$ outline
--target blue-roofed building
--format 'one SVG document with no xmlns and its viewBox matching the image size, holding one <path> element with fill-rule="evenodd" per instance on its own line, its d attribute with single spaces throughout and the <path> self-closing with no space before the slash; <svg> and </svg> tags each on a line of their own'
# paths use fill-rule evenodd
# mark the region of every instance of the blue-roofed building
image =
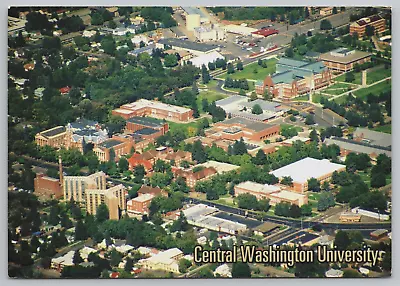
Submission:
<svg viewBox="0 0 400 286">
<path fill-rule="evenodd" d="M 286 58 L 280 58 L 276 65 L 276 73 L 268 76 L 262 81 L 256 82 L 255 87 L 257 94 L 264 94 L 265 90 L 268 90 L 273 96 L 284 100 L 288 100 L 314 91 L 328 85 L 332 82 L 332 77 L 330 71 L 321 61 L 313 62 L 302 61 Z"/>
</svg>

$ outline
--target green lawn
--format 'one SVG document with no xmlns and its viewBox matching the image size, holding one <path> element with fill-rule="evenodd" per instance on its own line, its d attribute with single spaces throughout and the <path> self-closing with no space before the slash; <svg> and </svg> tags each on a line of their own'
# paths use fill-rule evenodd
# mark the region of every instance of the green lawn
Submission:
<svg viewBox="0 0 400 286">
<path fill-rule="evenodd" d="M 390 124 L 386 124 L 381 126 L 379 126 L 372 128 L 372 130 L 380 132 L 388 133 L 391 134 L 392 129 L 391 122 Z"/>
<path fill-rule="evenodd" d="M 301 127 L 288 124 L 283 123 L 281 124 L 280 125 L 280 129 L 281 131 L 285 129 L 292 128 L 296 129 L 298 132 L 302 132 L 304 130 Z"/>
<path fill-rule="evenodd" d="M 330 98 L 330 96 L 324 95 L 317 93 L 319 94 L 313 94 L 312 97 L 312 101 L 315 103 L 320 103 L 320 101 L 322 97 L 329 98 Z"/>
<path fill-rule="evenodd" d="M 378 81 L 391 76 L 391 69 L 387 69 L 382 68 L 375 70 L 372 71 L 367 73 L 367 84 L 371 84 Z"/>
<path fill-rule="evenodd" d="M 310 201 L 311 200 L 318 201 L 320 197 L 320 194 L 318 193 L 309 193 L 308 197 Z"/>
<path fill-rule="evenodd" d="M 212 90 L 209 90 L 205 91 L 200 91 L 199 95 L 198 95 L 196 100 L 200 114 L 201 113 L 205 112 L 202 109 L 202 100 L 206 98 L 209 104 L 216 101 L 227 97 L 227 95 L 222 93 L 217 92 Z"/>
<path fill-rule="evenodd" d="M 276 71 L 276 64 L 277 60 L 275 58 L 267 60 L 267 67 L 265 68 L 259 66 L 257 62 L 255 62 L 244 67 L 245 68 L 241 71 L 237 71 L 236 69 L 234 74 L 229 74 L 229 75 L 226 73 L 221 76 L 222 78 L 226 79 L 228 76 L 233 79 L 239 79 L 243 78 L 255 80 L 264 80 L 267 75 L 272 74 Z M 255 69 L 257 69 L 257 73 L 253 73 Z"/>
<path fill-rule="evenodd" d="M 361 72 L 360 72 L 355 73 L 354 71 L 353 75 L 354 73 L 354 79 L 355 77 L 354 81 L 350 82 L 352 83 L 361 85 Z M 345 81 L 346 75 L 346 73 L 343 74 L 335 78 L 334 81 L 339 82 L 347 82 Z"/>
<path fill-rule="evenodd" d="M 193 132 L 197 131 L 198 127 L 198 122 L 182 123 L 178 123 L 170 121 L 168 121 L 169 127 L 169 132 L 170 130 L 172 134 L 173 133 L 177 130 L 179 129 L 184 131 L 184 132 L 187 136 L 188 137 L 192 137 L 196 134 L 193 134 Z"/>
<path fill-rule="evenodd" d="M 373 95 L 378 95 L 382 92 L 391 91 L 391 80 L 388 81 L 390 82 L 385 81 L 366 88 L 360 89 L 354 92 L 354 95 L 363 99 L 364 100 L 366 100 L 367 95 L 370 93 L 375 94 Z"/>
<path fill-rule="evenodd" d="M 300 96 L 293 99 L 293 100 L 298 101 L 307 101 L 309 100 L 309 96 L 307 93 L 306 95 Z"/>
<path fill-rule="evenodd" d="M 378 68 L 367 73 L 367 84 L 371 84 L 378 81 L 391 76 L 391 69 L 386 69 L 382 66 Z M 361 78 L 362 72 L 356 72 L 358 73 L 354 73 L 355 79 L 352 83 L 358 84 L 361 85 Z M 345 82 L 345 78 L 346 74 L 344 74 L 334 79 L 336 80 L 334 81 L 341 82 Z"/>
<path fill-rule="evenodd" d="M 348 91 L 348 88 L 352 86 L 351 85 L 343 83 L 336 83 L 321 91 L 321 92 L 333 95 L 338 95 Z"/>
<path fill-rule="evenodd" d="M 333 101 L 339 104 L 342 104 L 346 102 L 347 100 L 347 95 L 342 95 L 344 96 L 341 96 L 337 98 L 333 99 Z"/>
</svg>

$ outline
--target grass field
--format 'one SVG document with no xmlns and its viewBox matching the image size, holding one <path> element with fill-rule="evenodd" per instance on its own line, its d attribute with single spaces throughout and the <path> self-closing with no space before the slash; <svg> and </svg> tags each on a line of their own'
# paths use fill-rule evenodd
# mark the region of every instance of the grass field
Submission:
<svg viewBox="0 0 400 286">
<path fill-rule="evenodd" d="M 371 84 L 383 79 L 391 76 L 391 69 L 386 69 L 385 70 L 383 66 L 380 66 L 380 67 L 367 73 L 367 84 Z M 361 85 L 361 78 L 362 72 L 356 72 L 358 73 L 354 73 L 355 79 L 352 83 Z M 334 81 L 341 82 L 345 82 L 345 74 L 344 74 L 334 79 L 336 80 Z"/>
<path fill-rule="evenodd" d="M 298 97 L 297 97 L 292 100 L 299 101 L 308 101 L 309 99 L 309 95 L 307 95 L 309 94 Z"/>
<path fill-rule="evenodd" d="M 351 85 L 343 83 L 336 83 L 321 91 L 324 93 L 325 93 L 333 95 L 338 95 L 348 91 L 349 85 L 351 88 Z"/>
<path fill-rule="evenodd" d="M 208 91 L 200 91 L 199 95 L 198 95 L 196 100 L 200 114 L 201 113 L 205 112 L 202 109 L 202 100 L 206 98 L 209 104 L 216 101 L 227 97 L 227 95 L 211 90 L 206 90 Z"/>
<path fill-rule="evenodd" d="M 281 131 L 285 129 L 292 128 L 296 129 L 298 132 L 302 132 L 304 130 L 301 127 L 288 124 L 283 123 L 281 124 L 280 125 L 280 129 Z"/>
<path fill-rule="evenodd" d="M 359 73 L 353 73 L 355 78 L 354 81 L 350 82 L 356 84 L 361 85 L 361 72 L 357 72 Z M 340 75 L 341 76 L 335 78 L 334 81 L 339 82 L 347 82 L 345 81 L 346 75 L 347 74 L 344 74 Z"/>
<path fill-rule="evenodd" d="M 386 125 L 379 126 L 372 128 L 372 130 L 380 132 L 388 133 L 391 134 L 392 129 L 391 122 L 390 124 L 386 124 Z"/>
<path fill-rule="evenodd" d="M 170 121 L 168 121 L 169 126 L 169 130 L 172 133 L 176 132 L 177 129 L 183 130 L 187 137 L 193 137 L 197 131 L 198 127 L 198 121 L 194 122 L 186 123 L 178 123 Z"/>
<path fill-rule="evenodd" d="M 241 71 L 237 71 L 237 69 L 234 74 L 229 74 L 229 75 L 226 73 L 221 76 L 222 78 L 226 79 L 228 76 L 233 79 L 239 79 L 243 78 L 255 80 L 263 80 L 267 75 L 272 74 L 276 71 L 276 64 L 277 60 L 275 59 L 270 59 L 266 62 L 268 67 L 264 68 L 260 66 L 259 66 L 257 62 L 255 62 L 244 67 L 245 68 Z M 257 73 L 253 73 L 255 69 L 257 69 Z"/>
<path fill-rule="evenodd" d="M 367 84 L 371 84 L 378 81 L 391 76 L 391 69 L 387 69 L 381 68 L 367 73 Z"/>
<path fill-rule="evenodd" d="M 366 100 L 367 95 L 370 93 L 375 94 L 373 95 L 378 95 L 382 92 L 391 91 L 391 80 L 388 81 L 390 82 L 385 81 L 366 88 L 360 89 L 354 92 L 354 95 L 363 99 L 364 100 Z"/>
<path fill-rule="evenodd" d="M 326 98 L 330 98 L 330 96 L 319 94 L 313 94 L 312 97 L 312 102 L 316 103 L 320 103 L 320 99 L 323 97 Z"/>
</svg>

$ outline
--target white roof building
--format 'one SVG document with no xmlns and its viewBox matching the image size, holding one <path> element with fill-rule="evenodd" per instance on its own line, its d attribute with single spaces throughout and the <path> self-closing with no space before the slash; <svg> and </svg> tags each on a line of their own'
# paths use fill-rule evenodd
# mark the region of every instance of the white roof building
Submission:
<svg viewBox="0 0 400 286">
<path fill-rule="evenodd" d="M 325 276 L 329 278 L 339 278 L 343 277 L 343 272 L 342 270 L 330 269 L 329 270 L 325 272 Z"/>
<path fill-rule="evenodd" d="M 219 59 L 224 59 L 224 55 L 223 57 L 219 52 L 215 51 L 212 51 L 212 52 L 195 57 L 190 60 L 195 67 L 201 68 L 203 64 L 208 68 L 208 63 L 210 63 L 214 62 Z"/>
<path fill-rule="evenodd" d="M 246 35 L 250 36 L 252 32 L 254 32 L 258 30 L 256 29 L 240 25 L 236 25 L 230 24 L 232 25 L 226 25 L 224 28 L 225 31 L 231 33 L 235 34 Z"/>
<path fill-rule="evenodd" d="M 231 270 L 230 270 L 228 265 L 227 264 L 223 264 L 221 265 L 215 269 L 214 274 L 215 277 L 217 273 L 218 274 L 222 277 L 227 277 L 231 278 L 232 276 Z"/>
<path fill-rule="evenodd" d="M 126 253 L 134 249 L 134 247 L 130 245 L 122 244 L 124 245 L 118 246 L 115 248 L 118 252 L 122 253 Z"/>
<path fill-rule="evenodd" d="M 275 175 L 276 177 L 281 178 L 286 176 L 290 176 L 294 182 L 302 184 L 307 183 L 308 179 L 313 178 L 319 179 L 331 174 L 335 171 L 345 170 L 345 165 L 335 163 L 331 163 L 329 160 L 325 159 L 320 160 L 308 157 L 288 165 L 271 172 L 271 174 Z"/>
<path fill-rule="evenodd" d="M 172 272 L 177 273 L 179 273 L 179 259 L 183 257 L 183 252 L 177 248 L 172 248 L 165 251 L 160 252 L 157 254 L 149 258 L 145 259 L 139 260 L 139 264 L 148 269 L 158 269 Z"/>
</svg>

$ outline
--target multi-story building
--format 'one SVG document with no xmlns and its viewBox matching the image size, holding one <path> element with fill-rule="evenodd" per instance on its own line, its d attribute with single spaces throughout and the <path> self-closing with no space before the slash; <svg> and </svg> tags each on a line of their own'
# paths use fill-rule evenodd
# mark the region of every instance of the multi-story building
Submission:
<svg viewBox="0 0 400 286">
<path fill-rule="evenodd" d="M 346 170 L 346 166 L 341 164 L 333 163 L 326 159 L 320 160 L 308 157 L 273 171 L 270 173 L 281 179 L 284 177 L 288 177 L 292 178 L 293 184 L 292 186 L 287 186 L 288 189 L 293 190 L 300 193 L 307 191 L 308 187 L 308 179 L 314 178 L 321 182 L 326 181 L 331 179 L 332 173 L 336 171 L 339 172 Z"/>
<path fill-rule="evenodd" d="M 128 213 L 131 213 L 141 215 L 148 215 L 149 213 L 149 206 L 154 196 L 150 194 L 145 194 L 132 199 L 127 202 L 127 209 Z"/>
<path fill-rule="evenodd" d="M 273 96 L 284 100 L 288 100 L 293 98 L 313 91 L 326 86 L 332 82 L 331 71 L 321 62 L 308 62 L 295 60 L 287 58 L 280 58 L 276 65 L 276 73 L 273 75 L 269 75 L 262 81 L 256 82 L 255 87 L 256 93 L 261 95 L 265 93 L 266 89 Z"/>
<path fill-rule="evenodd" d="M 63 191 L 59 179 L 52 178 L 44 175 L 45 174 L 37 174 L 36 178 L 34 180 L 34 191 L 35 195 L 49 199 L 58 199 L 62 197 L 63 197 Z"/>
<path fill-rule="evenodd" d="M 381 32 L 385 31 L 386 27 L 385 20 L 381 15 L 373 15 L 368 17 L 362 18 L 350 24 L 350 32 L 348 33 L 352 34 L 357 33 L 359 37 L 364 37 L 367 26 L 372 26 L 374 29 L 375 33 L 377 32 L 381 33 Z"/>
<path fill-rule="evenodd" d="M 93 151 L 96 155 L 100 162 L 108 162 L 110 159 L 110 154 L 111 150 L 113 150 L 115 155 L 114 160 L 118 162 L 121 157 L 122 156 L 128 154 L 131 152 L 133 145 L 133 141 L 129 140 L 120 140 L 115 138 L 111 138 L 111 139 L 105 141 L 99 144 L 95 147 L 94 146 Z"/>
<path fill-rule="evenodd" d="M 194 28 L 194 34 L 197 40 L 201 42 L 213 41 L 217 41 L 224 40 L 226 36 L 225 30 L 217 25 L 213 25 L 206 26 L 202 26 Z"/>
<path fill-rule="evenodd" d="M 281 186 L 269 185 L 265 184 L 265 185 L 253 182 L 247 181 L 239 184 L 234 187 L 235 192 L 235 196 L 242 194 L 249 194 L 253 195 L 258 199 L 269 199 L 271 205 L 275 205 L 279 203 L 284 202 L 297 205 L 300 207 L 304 204 L 308 204 L 308 196 L 306 195 L 286 190 Z"/>
<path fill-rule="evenodd" d="M 103 172 L 98 172 L 87 176 L 64 176 L 63 183 L 63 187 L 64 195 L 63 197 L 64 201 L 70 201 L 72 197 L 75 202 L 85 203 L 85 191 L 89 189 L 102 190 L 106 190 L 106 174 Z"/>
<path fill-rule="evenodd" d="M 161 196 L 168 197 L 168 193 L 165 191 L 157 187 L 143 186 L 138 190 L 138 195 L 137 197 L 132 199 L 127 202 L 127 209 L 128 213 L 136 214 L 138 215 L 142 215 L 149 214 L 149 209 L 148 209 L 152 200 L 155 196 Z"/>
<path fill-rule="evenodd" d="M 334 71 L 338 71 L 345 72 L 353 70 L 355 64 L 362 64 L 366 62 L 371 62 L 371 53 L 360 51 L 353 50 L 349 50 L 346 48 L 339 48 L 334 50 L 327 53 L 321 54 L 319 58 L 323 61 L 324 65 L 329 69 Z"/>
<path fill-rule="evenodd" d="M 123 117 L 124 119 L 128 119 L 134 117 L 142 117 L 147 116 L 155 118 L 181 122 L 181 121 L 186 122 L 193 119 L 193 110 L 186 108 L 163 103 L 155 101 L 150 101 L 145 99 L 141 99 L 135 102 L 123 105 L 119 108 L 112 111 L 112 114 Z"/>
<path fill-rule="evenodd" d="M 35 137 L 35 141 L 37 145 L 42 146 L 49 146 L 56 148 L 65 147 L 66 149 L 75 148 L 83 153 L 85 145 L 90 143 L 96 146 L 101 143 L 108 139 L 108 131 L 105 129 L 101 129 L 101 126 L 97 122 L 83 119 L 78 119 L 76 122 L 70 123 L 65 127 L 63 126 L 59 126 L 37 133 Z"/>
<path fill-rule="evenodd" d="M 213 127 L 205 131 L 206 136 L 211 138 L 233 140 L 239 140 L 242 138 L 249 141 L 262 141 L 270 138 L 279 134 L 280 129 L 279 125 L 270 124 L 262 122 L 257 122 L 237 117 L 235 117 L 221 122 L 216 123 Z"/>
<path fill-rule="evenodd" d="M 175 177 L 181 177 L 185 179 L 186 183 L 189 188 L 194 188 L 197 182 L 209 179 L 211 177 L 217 174 L 217 170 L 214 168 L 210 167 L 206 167 L 196 172 L 191 171 L 193 170 L 189 170 L 177 169 L 173 170 Z"/>
<path fill-rule="evenodd" d="M 134 117 L 129 118 L 126 120 L 126 124 L 125 131 L 128 132 L 134 132 L 139 131 L 145 129 L 152 129 L 158 131 L 160 131 L 161 135 L 164 135 L 169 130 L 169 126 L 168 123 L 162 120 L 157 119 L 148 117 L 140 117 L 136 116 Z"/>
<path fill-rule="evenodd" d="M 172 148 L 161 147 L 154 150 L 150 150 L 145 152 L 141 154 L 135 153 L 128 159 L 130 170 L 139 165 L 143 165 L 146 171 L 147 172 L 151 172 L 154 164 L 157 160 L 161 160 L 165 161 L 169 163 L 173 162 L 175 165 L 179 165 L 182 161 L 186 161 L 191 162 L 191 153 L 185 151 L 179 150 L 175 153 Z"/>
<path fill-rule="evenodd" d="M 163 270 L 169 272 L 179 273 L 179 260 L 184 256 L 183 252 L 176 248 L 172 248 L 161 252 L 146 259 L 142 259 L 138 262 L 143 268 L 153 270 Z"/>
<path fill-rule="evenodd" d="M 158 195 L 167 197 L 168 195 L 168 193 L 164 190 L 158 187 L 144 186 L 142 186 L 138 191 L 138 196 L 141 196 L 146 194 L 150 194 L 154 196 L 158 196 Z"/>
<path fill-rule="evenodd" d="M 109 212 L 109 219 L 118 220 L 120 216 L 120 211 L 126 210 L 126 201 L 127 191 L 125 187 L 121 184 L 107 189 L 87 189 L 85 192 L 85 198 L 86 210 L 89 214 L 96 215 L 96 212 L 99 205 L 103 203 L 108 206 Z"/>
<path fill-rule="evenodd" d="M 53 128 L 40 132 L 35 135 L 35 141 L 38 146 L 49 146 L 55 148 L 59 148 L 65 145 L 66 130 L 66 126 L 58 126 Z"/>
<path fill-rule="evenodd" d="M 332 15 L 333 11 L 333 7 L 324 7 L 319 10 L 321 11 L 319 11 L 321 16 L 327 16 Z"/>
</svg>

